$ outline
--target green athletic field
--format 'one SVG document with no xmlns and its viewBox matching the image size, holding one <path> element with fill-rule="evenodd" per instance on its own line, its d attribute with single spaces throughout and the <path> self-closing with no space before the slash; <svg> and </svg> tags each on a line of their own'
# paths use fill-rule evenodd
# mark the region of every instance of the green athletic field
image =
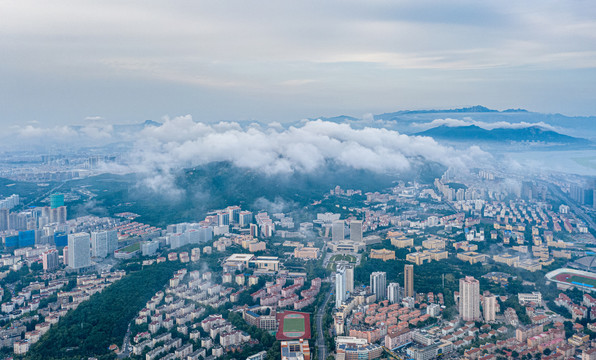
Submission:
<svg viewBox="0 0 596 360">
<path fill-rule="evenodd" d="M 285 317 L 283 321 L 283 331 L 286 332 L 304 332 L 305 330 L 305 323 L 304 325 L 305 319 L 303 318 L 291 318 Z"/>
<path fill-rule="evenodd" d="M 596 279 L 586 277 L 582 276 L 574 276 L 576 275 L 569 277 L 568 281 L 572 283 L 573 282 L 581 283 L 593 286 L 594 287 L 596 287 Z"/>
</svg>

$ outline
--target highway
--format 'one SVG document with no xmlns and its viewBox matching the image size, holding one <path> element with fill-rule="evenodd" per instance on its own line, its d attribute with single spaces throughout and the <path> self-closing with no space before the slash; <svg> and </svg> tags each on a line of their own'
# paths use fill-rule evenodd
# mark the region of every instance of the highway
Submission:
<svg viewBox="0 0 596 360">
<path fill-rule="evenodd" d="M 333 292 L 330 290 L 327 294 L 322 306 L 319 307 L 315 316 L 315 318 L 317 329 L 317 338 L 316 342 L 317 354 L 317 360 L 326 360 L 327 355 L 327 351 L 325 341 L 323 329 L 323 320 L 325 313 L 326 308 L 329 301 Z"/>
</svg>

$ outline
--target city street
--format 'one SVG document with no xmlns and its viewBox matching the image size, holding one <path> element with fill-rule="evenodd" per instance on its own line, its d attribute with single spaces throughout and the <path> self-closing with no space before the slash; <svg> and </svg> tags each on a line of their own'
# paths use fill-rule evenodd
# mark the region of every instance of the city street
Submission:
<svg viewBox="0 0 596 360">
<path fill-rule="evenodd" d="M 330 299 L 334 291 L 329 291 L 327 294 L 322 306 L 319 307 L 315 316 L 315 318 L 317 329 L 317 338 L 316 342 L 317 354 L 317 358 L 320 360 L 325 360 L 327 356 L 327 352 L 324 335 L 323 328 L 323 319 L 325 314 L 325 310 Z"/>
</svg>

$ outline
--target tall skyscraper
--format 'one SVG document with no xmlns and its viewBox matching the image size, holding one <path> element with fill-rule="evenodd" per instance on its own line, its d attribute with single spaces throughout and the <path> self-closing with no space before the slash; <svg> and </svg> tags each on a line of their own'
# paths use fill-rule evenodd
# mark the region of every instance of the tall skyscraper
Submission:
<svg viewBox="0 0 596 360">
<path fill-rule="evenodd" d="M 376 296 L 376 301 L 381 301 L 386 299 L 386 292 L 387 288 L 386 281 L 386 272 L 373 272 L 370 276 L 370 286 L 373 292 Z"/>
<path fill-rule="evenodd" d="M 336 262 L 336 269 L 340 270 L 340 269 L 345 272 L 345 280 L 346 284 L 345 291 L 349 293 L 353 293 L 354 289 L 354 265 L 346 261 L 340 261 Z"/>
<path fill-rule="evenodd" d="M 484 321 L 487 322 L 495 321 L 496 315 L 496 296 L 492 295 L 488 296 L 485 296 L 483 302 L 483 311 Z"/>
<path fill-rule="evenodd" d="M 89 266 L 91 262 L 90 261 L 90 235 L 87 233 L 77 233 L 75 234 L 70 234 L 68 237 L 68 265 L 70 268 L 77 269 Z"/>
<path fill-rule="evenodd" d="M 107 256 L 113 253 L 117 248 L 118 239 L 116 230 L 107 230 L 109 231 L 91 232 L 91 242 L 92 256 L 95 257 L 105 258 Z"/>
<path fill-rule="evenodd" d="M 58 251 L 55 249 L 50 249 L 42 254 L 43 264 L 43 270 L 45 271 L 49 271 L 53 270 L 58 267 L 59 262 L 59 258 Z"/>
<path fill-rule="evenodd" d="M 336 300 L 335 305 L 338 309 L 346 299 L 346 270 L 341 266 L 337 268 L 335 276 L 335 292 Z"/>
<path fill-rule="evenodd" d="M 344 221 L 342 220 L 334 220 L 332 224 L 332 241 L 340 241 L 344 240 Z"/>
<path fill-rule="evenodd" d="M 350 222 L 350 240 L 353 241 L 358 242 L 362 242 L 363 234 L 362 224 L 363 224 L 361 220 L 354 220 Z"/>
<path fill-rule="evenodd" d="M 407 297 L 413 297 L 415 296 L 414 289 L 414 266 L 411 264 L 406 264 L 404 268 L 404 296 Z"/>
<path fill-rule="evenodd" d="M 460 292 L 460 314 L 463 321 L 476 321 L 481 320 L 480 304 L 479 281 L 471 276 L 467 276 L 464 278 L 460 279 L 459 294 Z"/>
<path fill-rule="evenodd" d="M 387 292 L 388 300 L 393 304 L 401 302 L 402 298 L 402 289 L 399 284 L 400 283 L 395 283 L 393 282 L 389 284 L 387 288 Z"/>
<path fill-rule="evenodd" d="M 352 264 L 348 264 L 344 266 L 346 274 L 346 291 L 350 293 L 350 294 L 354 292 L 354 267 Z"/>
</svg>

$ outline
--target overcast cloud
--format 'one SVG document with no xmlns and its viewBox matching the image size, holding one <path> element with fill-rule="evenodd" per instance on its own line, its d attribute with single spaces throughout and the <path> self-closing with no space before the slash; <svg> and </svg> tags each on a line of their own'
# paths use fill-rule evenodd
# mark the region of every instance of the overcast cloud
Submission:
<svg viewBox="0 0 596 360">
<path fill-rule="evenodd" d="M 118 123 L 160 118 L 164 114 L 191 113 L 197 121 L 241 120 L 286 121 L 343 113 L 357 115 L 405 109 L 455 107 L 480 104 L 499 109 L 524 107 L 535 111 L 585 115 L 596 114 L 596 8 L 591 0 L 565 1 L 392 1 L 186 1 L 58 0 L 54 1 L 0 0 L 0 123 L 25 125 L 29 120 L 58 126 L 97 119 Z"/>
</svg>

